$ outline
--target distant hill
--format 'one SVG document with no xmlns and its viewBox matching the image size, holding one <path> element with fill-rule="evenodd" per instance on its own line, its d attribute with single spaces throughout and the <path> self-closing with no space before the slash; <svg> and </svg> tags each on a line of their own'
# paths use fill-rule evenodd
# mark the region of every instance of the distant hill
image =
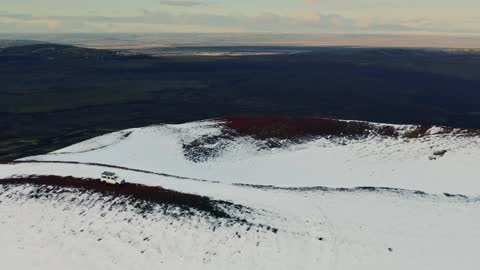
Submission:
<svg viewBox="0 0 480 270">
<path fill-rule="evenodd" d="M 22 46 L 40 44 L 44 44 L 48 43 L 43 41 L 25 40 L 1 40 L 0 38 L 0 49 L 2 48 L 18 46 Z"/>
<path fill-rule="evenodd" d="M 38 57 L 42 58 L 45 57 L 49 58 L 53 57 L 70 58 L 112 58 L 118 55 L 118 53 L 114 51 L 106 50 L 102 50 L 83 48 L 68 45 L 50 44 L 27 44 L 29 45 L 16 46 L 12 46 L 6 47 L 0 50 L 0 56 L 17 56 Z"/>
</svg>

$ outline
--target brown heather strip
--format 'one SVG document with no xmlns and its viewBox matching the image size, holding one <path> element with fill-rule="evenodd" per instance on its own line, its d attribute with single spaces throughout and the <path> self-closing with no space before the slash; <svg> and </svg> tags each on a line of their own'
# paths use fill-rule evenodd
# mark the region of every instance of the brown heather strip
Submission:
<svg viewBox="0 0 480 270">
<path fill-rule="evenodd" d="M 29 184 L 41 186 L 49 186 L 71 188 L 102 193 L 112 195 L 124 196 L 145 201 L 159 204 L 174 205 L 186 210 L 195 209 L 219 218 L 231 218 L 228 214 L 215 206 L 219 203 L 230 204 L 225 202 L 214 201 L 207 197 L 191 194 L 183 193 L 162 188 L 142 185 L 138 184 L 127 183 L 120 185 L 114 185 L 103 183 L 96 179 L 53 176 L 48 176 L 35 176 L 4 179 L 0 180 L 0 185 L 22 185 Z"/>
</svg>

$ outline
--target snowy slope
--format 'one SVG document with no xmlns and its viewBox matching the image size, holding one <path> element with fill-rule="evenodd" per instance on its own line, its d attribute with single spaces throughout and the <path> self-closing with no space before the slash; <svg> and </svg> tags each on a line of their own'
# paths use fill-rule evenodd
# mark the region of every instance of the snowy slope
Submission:
<svg viewBox="0 0 480 270">
<path fill-rule="evenodd" d="M 94 162 L 202 179 L 233 183 L 298 187 L 303 186 L 349 187 L 364 186 L 391 187 L 418 190 L 434 193 L 449 192 L 465 194 L 480 194 L 480 171 L 477 167 L 477 159 L 480 155 L 480 135 L 466 135 L 458 130 L 451 130 L 446 133 L 442 132 L 442 128 L 434 127 L 429 128 L 422 137 L 407 137 L 402 135 L 415 128 L 414 126 L 389 126 L 396 129 L 400 136 L 384 136 L 376 134 L 368 134 L 359 138 L 353 138 L 337 136 L 313 136 L 299 142 L 291 142 L 287 139 L 278 139 L 274 143 L 281 143 L 282 147 L 269 148 L 268 144 L 271 140 L 260 139 L 250 136 L 233 135 L 224 122 L 218 120 L 175 125 L 164 125 L 128 130 L 107 135 L 74 145 L 47 155 L 22 159 L 24 160 Z M 443 156 L 437 156 L 433 153 L 446 151 Z M 376 127 L 386 126 L 380 124 L 372 125 Z"/>
<path fill-rule="evenodd" d="M 166 188 L 228 200 L 253 209 L 252 213 L 239 216 L 254 224 L 264 224 L 277 229 L 276 233 L 263 229 L 259 231 L 243 225 L 227 225 L 221 221 L 200 215 L 187 218 L 174 218 L 161 211 L 145 216 L 132 210 L 122 210 L 110 206 L 111 199 L 90 195 L 70 193 L 40 200 L 30 197 L 31 187 L 17 187 L 6 192 L 0 189 L 0 211 L 2 218 L 0 225 L 0 241 L 7 244 L 0 247 L 2 262 L 14 269 L 28 269 L 35 264 L 38 270 L 72 265 L 79 269 L 132 269 L 140 265 L 144 269 L 156 269 L 160 267 L 182 269 L 380 269 L 478 269 L 477 248 L 480 241 L 480 199 L 437 195 L 425 195 L 407 191 L 329 190 L 291 190 L 263 189 L 218 183 L 174 179 L 126 171 L 122 173 L 134 181 L 160 185 Z M 56 164 L 36 164 L 31 170 L 68 174 L 93 175 L 101 171 L 102 167 Z M 218 224 L 214 231 L 211 224 Z M 78 201 L 70 202 L 73 196 Z"/>
<path fill-rule="evenodd" d="M 170 269 L 479 269 L 478 248 L 480 241 L 480 185 L 476 179 L 478 173 L 473 159 L 479 155 L 479 136 L 473 131 L 431 127 L 399 126 L 342 121 L 333 123 L 335 128 L 278 129 L 275 125 L 275 137 L 263 129 L 245 130 L 223 119 L 178 125 L 165 125 L 132 129 L 110 134 L 71 146 L 47 155 L 25 158 L 22 162 L 0 165 L 0 180 L 15 176 L 50 175 L 98 178 L 102 170 L 114 171 L 130 182 L 209 197 L 214 200 L 230 202 L 249 210 L 240 212 L 234 207 L 225 209 L 238 223 L 196 211 L 191 215 L 176 215 L 178 208 L 156 204 L 148 215 L 138 211 L 136 203 L 124 204 L 124 197 L 109 193 L 87 192 L 71 188 L 60 188 L 50 195 L 39 197 L 35 194 L 50 188 L 44 186 L 0 184 L 0 262 L 10 269 Z M 358 186 L 382 186 L 391 188 L 354 188 Z"/>
<path fill-rule="evenodd" d="M 306 269 L 313 269 L 322 263 L 316 261 L 328 247 L 308 235 L 278 234 L 256 225 L 228 224 L 226 220 L 218 219 L 197 213 L 193 216 L 177 216 L 181 211 L 175 208 L 166 210 L 160 206 L 156 206 L 151 213 L 138 212 L 132 204 L 125 204 L 127 198 L 91 193 L 79 192 L 73 189 L 63 189 L 62 192 L 34 199 L 30 195 L 34 192 L 38 192 L 38 187 L 28 186 L 0 186 L 0 211 L 2 218 L 0 225 L 0 255 L 2 266 L 8 269 L 104 269 L 228 269 L 242 269 L 258 267 L 264 269 L 293 269 L 301 265 Z M 282 261 L 272 260 L 280 256 L 290 259 Z"/>
</svg>

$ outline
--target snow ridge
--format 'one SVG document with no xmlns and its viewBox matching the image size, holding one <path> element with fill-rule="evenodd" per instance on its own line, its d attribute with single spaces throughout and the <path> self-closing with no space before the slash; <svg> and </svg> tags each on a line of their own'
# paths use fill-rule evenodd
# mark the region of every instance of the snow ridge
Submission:
<svg viewBox="0 0 480 270">
<path fill-rule="evenodd" d="M 325 119 L 300 119 L 228 118 L 173 125 L 153 126 L 109 134 L 45 155 L 25 158 L 21 161 L 60 161 L 109 164 L 129 168 L 185 177 L 230 183 L 258 185 L 271 185 L 279 187 L 316 187 L 321 186 L 343 188 L 362 186 L 389 187 L 423 191 L 429 193 L 442 193 L 446 192 L 473 195 L 479 195 L 475 157 L 480 155 L 480 136 L 478 131 L 426 126 L 405 126 Z"/>
</svg>

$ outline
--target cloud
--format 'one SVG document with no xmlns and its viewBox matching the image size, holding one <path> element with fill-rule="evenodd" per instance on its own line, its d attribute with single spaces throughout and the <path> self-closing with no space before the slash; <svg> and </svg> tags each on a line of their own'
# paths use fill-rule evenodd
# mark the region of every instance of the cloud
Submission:
<svg viewBox="0 0 480 270">
<path fill-rule="evenodd" d="M 47 27 L 48 29 L 53 30 L 57 29 L 60 25 L 60 22 L 55 20 L 48 20 L 46 21 Z"/>
<path fill-rule="evenodd" d="M 313 13 L 297 13 L 286 16 L 283 16 L 272 13 L 266 13 L 254 16 L 237 15 L 233 16 L 209 14 L 175 14 L 167 12 L 154 12 L 144 11 L 143 13 L 135 16 L 38 16 L 19 14 L 0 14 L 0 19 L 7 19 L 22 24 L 28 23 L 34 21 L 45 21 L 50 30 L 56 29 L 57 30 L 63 29 L 64 23 L 81 22 L 98 25 L 103 24 L 108 24 L 114 28 L 119 28 L 124 24 L 132 24 L 157 26 L 196 26 L 199 32 L 203 28 L 210 28 L 216 26 L 228 27 L 253 32 L 261 31 L 274 32 L 281 32 L 310 30 L 342 26 L 348 27 L 353 25 L 349 20 L 337 15 L 324 15 Z"/>
<path fill-rule="evenodd" d="M 318 1 L 316 0 L 304 0 L 304 4 L 310 6 L 317 4 Z"/>
<path fill-rule="evenodd" d="M 190 7 L 202 5 L 207 5 L 211 4 L 207 2 L 191 1 L 175 0 L 166 0 L 164 1 L 159 1 L 159 4 L 164 5 L 172 6 L 185 7 Z"/>
<path fill-rule="evenodd" d="M 133 16 L 99 16 L 95 15 L 85 16 L 35 16 L 27 14 L 20 14 L 0 13 L 0 23 L 10 26 L 0 28 L 0 32 L 83 32 L 257 32 L 280 33 L 402 33 L 429 32 L 445 32 L 445 28 L 435 28 L 435 22 L 421 20 L 420 22 L 413 20 L 395 20 L 387 18 L 351 18 L 336 14 L 325 14 L 308 10 L 282 15 L 274 13 L 265 13 L 253 16 L 241 15 L 227 15 L 196 13 L 186 13 L 156 12 L 146 11 Z M 449 31 L 456 32 L 480 32 L 474 29 L 454 29 L 450 28 Z M 181 1 L 186 5 L 185 1 Z"/>
</svg>

